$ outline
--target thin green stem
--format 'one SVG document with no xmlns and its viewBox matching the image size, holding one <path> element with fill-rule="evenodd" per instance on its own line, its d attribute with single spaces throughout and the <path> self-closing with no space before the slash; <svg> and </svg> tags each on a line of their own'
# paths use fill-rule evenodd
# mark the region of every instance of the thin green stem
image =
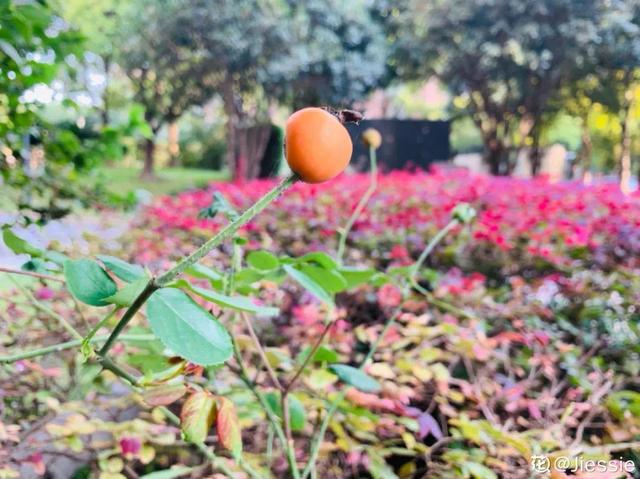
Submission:
<svg viewBox="0 0 640 479">
<path fill-rule="evenodd" d="M 133 376 L 127 372 L 106 356 L 101 356 L 97 361 L 102 365 L 104 369 L 109 370 L 117 376 L 124 379 L 128 382 L 133 386 L 138 386 L 138 379 Z"/>
<path fill-rule="evenodd" d="M 459 224 L 459 221 L 456 219 L 451 219 L 449 223 L 436 234 L 426 246 L 422 252 L 418 259 L 411 267 L 411 280 L 414 281 L 419 271 L 423 264 L 434 249 L 440 242 L 453 228 Z"/>
<path fill-rule="evenodd" d="M 418 282 L 412 281 L 412 287 L 425 296 L 427 300 L 438 308 L 442 310 L 456 315 L 462 317 L 473 320 L 479 319 L 478 317 L 472 314 L 465 311 L 446 301 L 437 298 L 430 292 L 417 283 Z"/>
<path fill-rule="evenodd" d="M 345 226 L 340 233 L 339 242 L 337 253 L 337 259 L 339 263 L 342 263 L 346 247 L 347 238 L 355 223 L 362 213 L 367 204 L 377 189 L 377 163 L 376 150 L 373 146 L 369 148 L 370 166 L 370 182 L 369 186 L 361 198 Z"/>
<path fill-rule="evenodd" d="M 254 344 L 254 345 L 271 381 L 276 388 L 282 391 L 284 389 L 278 378 L 277 374 L 270 364 L 267 356 L 248 316 L 245 312 L 239 312 L 245 324 L 247 330 Z"/>
<path fill-rule="evenodd" d="M 266 451 L 267 467 L 271 468 L 273 461 L 273 453 L 274 433 L 274 429 L 272 425 L 269 424 L 267 434 L 267 447 Z"/>
<path fill-rule="evenodd" d="M 7 363 L 12 363 L 19 360 L 28 359 L 75 348 L 82 345 L 84 340 L 77 339 L 44 347 L 6 356 L 0 356 L 0 364 Z M 155 339 L 155 335 L 127 335 L 125 334 L 121 336 L 121 340 L 127 342 L 147 342 Z M 107 339 L 108 335 L 101 335 L 99 336 L 95 336 L 89 341 L 92 343 L 98 343 Z"/>
<path fill-rule="evenodd" d="M 146 287 L 127 310 L 118 323 L 107 341 L 98 353 L 101 357 L 106 355 L 120 334 L 136 313 L 156 290 L 167 285 L 180 275 L 190 266 L 196 263 L 212 250 L 234 234 L 242 226 L 247 223 L 255 216 L 264 209 L 288 188 L 299 179 L 296 174 L 292 174 L 261 198 L 237 218 L 191 254 L 180 261 L 172 268 L 158 277 L 150 280 Z"/>
<path fill-rule="evenodd" d="M 44 280 L 60 282 L 64 282 L 66 281 L 62 278 L 46 274 L 39 273 L 28 271 L 19 270 L 5 267 L 0 267 L 0 272 L 3 272 L 9 274 L 21 275 L 28 276 Z"/>
<path fill-rule="evenodd" d="M 63 317 L 46 306 L 33 296 L 31 292 L 17 281 L 9 275 L 9 278 L 13 283 L 32 304 L 37 309 L 47 314 L 59 322 L 62 327 L 71 335 L 76 338 L 82 340 L 83 336 Z"/>
<path fill-rule="evenodd" d="M 136 313 L 144 304 L 148 299 L 158 288 L 153 279 L 150 279 L 147 285 L 126 311 L 113 330 L 105 343 L 98 352 L 98 355 L 105 357 L 115 342 L 118 337 Z"/>
<path fill-rule="evenodd" d="M 120 308 L 119 306 L 116 306 L 101 320 L 93 326 L 93 327 L 85 337 L 82 343 L 81 348 L 83 356 L 86 358 L 90 357 L 93 353 L 92 349 L 90 345 L 92 339 L 101 327 L 105 325 L 109 320 L 111 320 Z"/>
<path fill-rule="evenodd" d="M 156 284 L 159 288 L 165 286 L 186 270 L 190 266 L 196 263 L 224 241 L 232 236 L 241 227 L 247 223 L 284 192 L 288 188 L 298 180 L 297 174 L 291 174 L 275 187 L 229 224 L 190 255 L 182 260 L 172 268 L 157 278 Z"/>
<path fill-rule="evenodd" d="M 322 332 L 311 349 L 308 354 L 304 359 L 303 362 L 296 372 L 291 380 L 287 384 L 285 387 L 285 392 L 289 392 L 291 390 L 302 373 L 322 344 L 326 336 L 335 322 L 327 321 L 324 328 Z"/>
</svg>

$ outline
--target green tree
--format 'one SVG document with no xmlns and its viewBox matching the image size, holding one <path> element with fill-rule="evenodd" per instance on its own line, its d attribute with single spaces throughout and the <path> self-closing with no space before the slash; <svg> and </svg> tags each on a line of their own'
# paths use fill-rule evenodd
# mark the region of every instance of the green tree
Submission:
<svg viewBox="0 0 640 479">
<path fill-rule="evenodd" d="M 384 31 L 378 17 L 362 1 L 314 0 L 299 2 L 289 0 L 289 17 L 286 21 L 291 30 L 291 50 L 283 60 L 272 64 L 269 71 L 272 80 L 269 88 L 279 90 L 279 97 L 294 108 L 311 105 L 316 106 L 327 105 L 337 108 L 350 108 L 355 101 L 362 101 L 371 90 L 384 85 L 390 80 L 392 71 L 387 64 L 389 50 Z"/>
<path fill-rule="evenodd" d="M 265 67 L 274 57 L 286 54 L 286 25 L 280 23 L 281 15 L 265 3 L 253 0 L 237 1 L 217 1 L 214 8 L 207 0 L 136 0 L 119 31 L 118 62 L 124 68 L 133 86 L 135 100 L 144 105 L 146 118 L 154 134 L 145 144 L 145 163 L 143 175 L 153 175 L 155 137 L 160 128 L 175 121 L 192 106 L 204 104 L 217 92 L 222 97 L 227 119 L 227 141 L 231 168 L 235 176 L 245 177 L 245 164 L 237 158 L 246 158 L 248 141 L 239 141 L 239 131 L 251 126 L 249 119 L 266 116 L 266 96 L 259 91 L 259 80 Z"/>
<path fill-rule="evenodd" d="M 97 68 L 104 77 L 104 87 L 102 93 L 101 117 L 103 126 L 110 124 L 110 112 L 114 98 L 118 95 L 117 88 L 112 88 L 112 83 L 118 75 L 114 68 L 118 40 L 117 36 L 119 26 L 127 16 L 132 14 L 131 1 L 107 0 L 56 0 L 65 19 L 75 26 L 85 36 L 85 48 L 98 56 L 98 61 L 94 61 L 88 68 Z"/>
<path fill-rule="evenodd" d="M 134 100 L 145 108 L 145 119 L 150 127 L 152 134 L 144 140 L 144 161 L 143 176 L 150 177 L 154 176 L 154 164 L 157 135 L 161 127 L 178 119 L 190 106 L 202 104 L 213 95 L 219 74 L 206 62 L 206 53 L 194 40 L 189 24 L 180 25 L 185 12 L 190 12 L 186 0 L 138 0 L 131 3 L 127 12 L 123 14 L 122 21 L 118 26 L 115 59 L 127 74 L 132 87 Z"/>
<path fill-rule="evenodd" d="M 37 97 L 33 95 L 24 96 L 25 92 L 39 84 L 46 85 L 51 83 L 64 63 L 65 56 L 78 52 L 81 38 L 75 31 L 69 29 L 45 1 L 26 1 L 0 0 L 0 146 L 12 151 L 0 156 L 0 161 L 7 161 L 8 157 L 19 158 L 25 135 L 32 133 L 33 128 L 41 123 L 40 112 L 40 104 Z"/>
<path fill-rule="evenodd" d="M 527 142 L 534 145 L 539 139 L 544 121 L 549 118 L 550 100 L 563 84 L 569 72 L 583 61 L 597 43 L 598 24 L 603 8 L 601 1 L 587 2 L 576 0 L 542 0 L 535 2 L 523 2 L 519 0 L 436 0 L 429 2 L 405 0 L 401 2 L 388 2 L 381 10 L 394 45 L 394 61 L 398 72 L 404 79 L 435 74 L 456 94 L 466 98 L 468 110 L 483 138 L 486 160 L 493 174 L 504 174 L 510 172 L 512 152 Z"/>
<path fill-rule="evenodd" d="M 632 113 L 635 102 L 635 87 L 640 77 L 640 3 L 636 0 L 623 1 L 614 0 L 603 20 L 602 29 L 603 45 L 601 49 L 601 61 L 609 73 L 606 78 L 608 87 L 612 93 L 607 107 L 618 116 L 621 131 L 617 159 L 622 191 L 628 191 L 632 168 L 631 158 L 632 122 Z"/>
</svg>

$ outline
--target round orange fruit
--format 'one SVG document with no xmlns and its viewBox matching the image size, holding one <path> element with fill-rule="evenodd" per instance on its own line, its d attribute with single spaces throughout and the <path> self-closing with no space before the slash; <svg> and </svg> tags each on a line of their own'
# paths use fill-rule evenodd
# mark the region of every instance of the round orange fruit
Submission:
<svg viewBox="0 0 640 479">
<path fill-rule="evenodd" d="M 313 107 L 309 107 L 297 111 L 290 116 L 286 124 L 285 142 L 286 158 L 291 170 L 297 174 L 305 183 L 320 183 L 332 179 L 343 171 L 349 163 L 351 158 L 353 147 L 349 133 L 336 117 L 324 109 Z"/>
</svg>

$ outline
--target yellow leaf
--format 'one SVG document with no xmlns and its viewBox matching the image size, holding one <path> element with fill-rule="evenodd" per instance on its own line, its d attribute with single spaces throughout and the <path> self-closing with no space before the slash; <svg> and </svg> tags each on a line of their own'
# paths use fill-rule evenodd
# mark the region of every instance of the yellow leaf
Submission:
<svg viewBox="0 0 640 479">
<path fill-rule="evenodd" d="M 390 365 L 386 363 L 375 363 L 370 365 L 367 369 L 367 371 L 370 375 L 386 379 L 395 379 L 396 375 Z"/>
</svg>

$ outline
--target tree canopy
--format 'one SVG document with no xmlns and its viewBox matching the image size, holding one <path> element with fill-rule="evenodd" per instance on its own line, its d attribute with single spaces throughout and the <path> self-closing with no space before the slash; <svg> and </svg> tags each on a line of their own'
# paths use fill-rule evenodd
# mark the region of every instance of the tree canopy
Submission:
<svg viewBox="0 0 640 479">
<path fill-rule="evenodd" d="M 470 114 L 483 137 L 487 159 L 494 173 L 509 171 L 509 153 L 535 131 L 557 89 L 571 72 L 595 53 L 604 4 L 600 1 L 584 2 L 577 0 L 544 0 L 536 2 L 522 2 L 518 0 L 491 0 L 470 2 L 463 0 L 436 0 L 428 2 L 406 0 L 401 7 L 388 7 L 387 24 L 394 37 L 396 69 L 405 78 L 435 74 L 456 94 L 463 96 Z"/>
</svg>

